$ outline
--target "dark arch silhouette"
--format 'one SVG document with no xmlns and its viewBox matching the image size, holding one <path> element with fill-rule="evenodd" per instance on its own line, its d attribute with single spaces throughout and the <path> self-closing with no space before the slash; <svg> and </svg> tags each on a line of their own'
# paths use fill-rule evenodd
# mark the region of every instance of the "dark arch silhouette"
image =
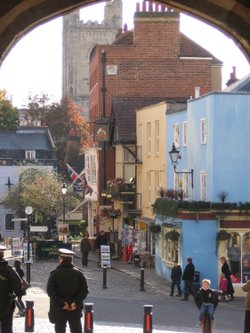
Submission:
<svg viewBox="0 0 250 333">
<path fill-rule="evenodd" d="M 0 0 L 0 64 L 10 50 L 21 37 L 38 25 L 51 19 L 67 13 L 75 9 L 83 6 L 100 2 L 100 0 L 39 0 L 41 1 L 33 0 Z M 218 28 L 228 35 L 229 34 L 250 61 L 250 0 L 229 0 L 225 2 L 208 0 L 158 0 L 158 2 L 173 7 L 190 14 L 205 21 Z M 136 3 L 138 0 L 130 0 Z"/>
</svg>

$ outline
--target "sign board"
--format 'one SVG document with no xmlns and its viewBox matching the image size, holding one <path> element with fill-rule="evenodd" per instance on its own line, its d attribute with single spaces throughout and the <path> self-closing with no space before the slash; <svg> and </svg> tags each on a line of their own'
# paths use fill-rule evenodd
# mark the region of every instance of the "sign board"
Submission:
<svg viewBox="0 0 250 333">
<path fill-rule="evenodd" d="M 12 221 L 17 222 L 27 221 L 29 219 L 25 218 L 13 218 Z"/>
<path fill-rule="evenodd" d="M 46 232 L 48 231 L 48 227 L 46 226 L 30 226 L 30 231 L 33 232 Z"/>
<path fill-rule="evenodd" d="M 64 247 L 62 248 L 66 248 L 72 250 L 72 245 L 70 244 L 66 244 L 59 241 L 39 241 L 35 244 L 37 245 L 36 250 L 36 257 L 39 259 L 43 259 L 47 260 L 48 259 L 57 259 L 58 257 L 58 249 Z"/>
<path fill-rule="evenodd" d="M 101 266 L 102 268 L 106 267 L 110 268 L 111 266 L 110 250 L 110 246 L 108 245 L 101 245 Z"/>
</svg>

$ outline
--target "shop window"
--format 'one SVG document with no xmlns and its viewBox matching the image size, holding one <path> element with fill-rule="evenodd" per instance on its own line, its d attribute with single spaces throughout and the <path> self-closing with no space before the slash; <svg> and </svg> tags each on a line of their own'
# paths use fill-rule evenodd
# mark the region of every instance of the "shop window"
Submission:
<svg viewBox="0 0 250 333">
<path fill-rule="evenodd" d="M 233 278 L 235 279 L 234 283 L 241 282 L 241 238 L 239 234 L 237 233 L 232 233 L 231 236 L 231 240 L 230 240 L 228 249 L 227 254 L 229 260 L 230 268 L 231 266 L 231 271 L 234 277 Z"/>
</svg>

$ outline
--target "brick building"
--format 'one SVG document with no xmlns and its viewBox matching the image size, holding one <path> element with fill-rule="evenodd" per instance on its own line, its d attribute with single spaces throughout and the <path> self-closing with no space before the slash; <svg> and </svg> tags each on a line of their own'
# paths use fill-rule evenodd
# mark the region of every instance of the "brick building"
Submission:
<svg viewBox="0 0 250 333">
<path fill-rule="evenodd" d="M 204 94 L 213 90 L 221 90 L 221 71 L 222 63 L 211 54 L 181 33 L 179 29 L 180 13 L 161 5 L 143 2 L 141 7 L 137 4 L 134 20 L 134 31 L 128 31 L 124 30 L 111 45 L 98 45 L 93 50 L 90 57 L 90 92 L 89 96 L 90 118 L 92 123 L 101 118 L 112 118 L 112 122 L 110 144 L 118 131 L 116 123 L 113 101 L 117 97 L 131 100 L 140 98 L 145 100 L 145 107 L 150 98 L 159 101 L 169 100 L 173 101 L 184 102 L 194 95 L 195 87 L 200 87 L 200 94 Z M 105 181 L 115 177 L 115 147 L 106 142 L 104 149 L 99 150 L 97 157 L 97 186 L 99 193 L 105 188 Z M 131 122 L 135 122 L 135 114 L 126 123 L 118 125 L 126 127 L 129 136 L 130 130 L 136 126 L 131 126 Z M 136 141 L 135 133 L 131 133 L 135 145 Z M 102 144 L 95 143 L 96 148 L 99 144 L 99 149 Z"/>
</svg>

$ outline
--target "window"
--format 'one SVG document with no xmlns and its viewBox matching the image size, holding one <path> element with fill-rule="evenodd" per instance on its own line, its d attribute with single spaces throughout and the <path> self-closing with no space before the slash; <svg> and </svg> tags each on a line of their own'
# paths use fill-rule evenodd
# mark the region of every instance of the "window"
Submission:
<svg viewBox="0 0 250 333">
<path fill-rule="evenodd" d="M 5 217 L 5 230 L 14 230 L 14 221 L 11 220 L 14 218 L 14 214 L 6 214 Z"/>
<path fill-rule="evenodd" d="M 174 141 L 175 147 L 179 147 L 180 145 L 180 135 L 179 124 L 174 124 L 173 127 L 174 137 Z"/>
<path fill-rule="evenodd" d="M 142 125 L 140 125 L 142 124 L 138 125 L 138 136 L 137 140 L 138 144 L 137 149 L 137 157 L 139 161 L 142 161 L 142 146 L 143 138 L 142 133 L 143 133 L 142 129 Z"/>
<path fill-rule="evenodd" d="M 206 119 L 202 119 L 200 125 L 201 142 L 201 144 L 206 144 L 207 142 L 207 121 Z"/>
<path fill-rule="evenodd" d="M 36 158 L 36 151 L 34 150 L 26 150 L 25 153 L 25 158 L 29 160 L 37 159 Z"/>
<path fill-rule="evenodd" d="M 151 174 L 149 171 L 147 174 L 147 181 L 148 195 L 148 203 L 151 204 Z"/>
<path fill-rule="evenodd" d="M 87 169 L 88 181 L 89 182 L 92 184 L 95 184 L 96 182 L 96 155 L 88 155 L 90 156 L 86 156 L 86 165 Z"/>
<path fill-rule="evenodd" d="M 147 123 L 147 155 L 150 156 L 151 154 L 151 123 Z"/>
<path fill-rule="evenodd" d="M 187 122 L 183 122 L 182 131 L 182 143 L 183 147 L 186 147 L 187 145 Z"/>
<path fill-rule="evenodd" d="M 177 238 L 179 239 L 174 240 L 167 238 L 165 238 L 165 250 L 166 252 L 165 257 L 167 262 L 173 263 L 176 261 L 180 262 L 179 261 L 179 254 L 180 240 L 179 242 L 180 237 Z M 168 228 L 164 228 L 165 234 L 173 232 L 175 230 Z M 176 233 L 176 230 L 175 231 Z"/>
<path fill-rule="evenodd" d="M 206 201 L 207 199 L 207 176 L 206 172 L 202 171 L 200 173 L 200 198 L 202 201 Z"/>
<path fill-rule="evenodd" d="M 160 174 L 157 170 L 157 172 L 155 172 L 155 196 L 156 198 L 160 196 L 159 194 L 160 184 Z"/>
<path fill-rule="evenodd" d="M 180 174 L 176 173 L 174 173 L 174 188 L 175 190 L 179 190 L 179 188 L 181 181 Z"/>
<path fill-rule="evenodd" d="M 157 121 L 159 120 L 155 121 L 155 154 L 158 155 L 159 155 L 160 145 L 160 134 L 159 121 Z"/>
</svg>

